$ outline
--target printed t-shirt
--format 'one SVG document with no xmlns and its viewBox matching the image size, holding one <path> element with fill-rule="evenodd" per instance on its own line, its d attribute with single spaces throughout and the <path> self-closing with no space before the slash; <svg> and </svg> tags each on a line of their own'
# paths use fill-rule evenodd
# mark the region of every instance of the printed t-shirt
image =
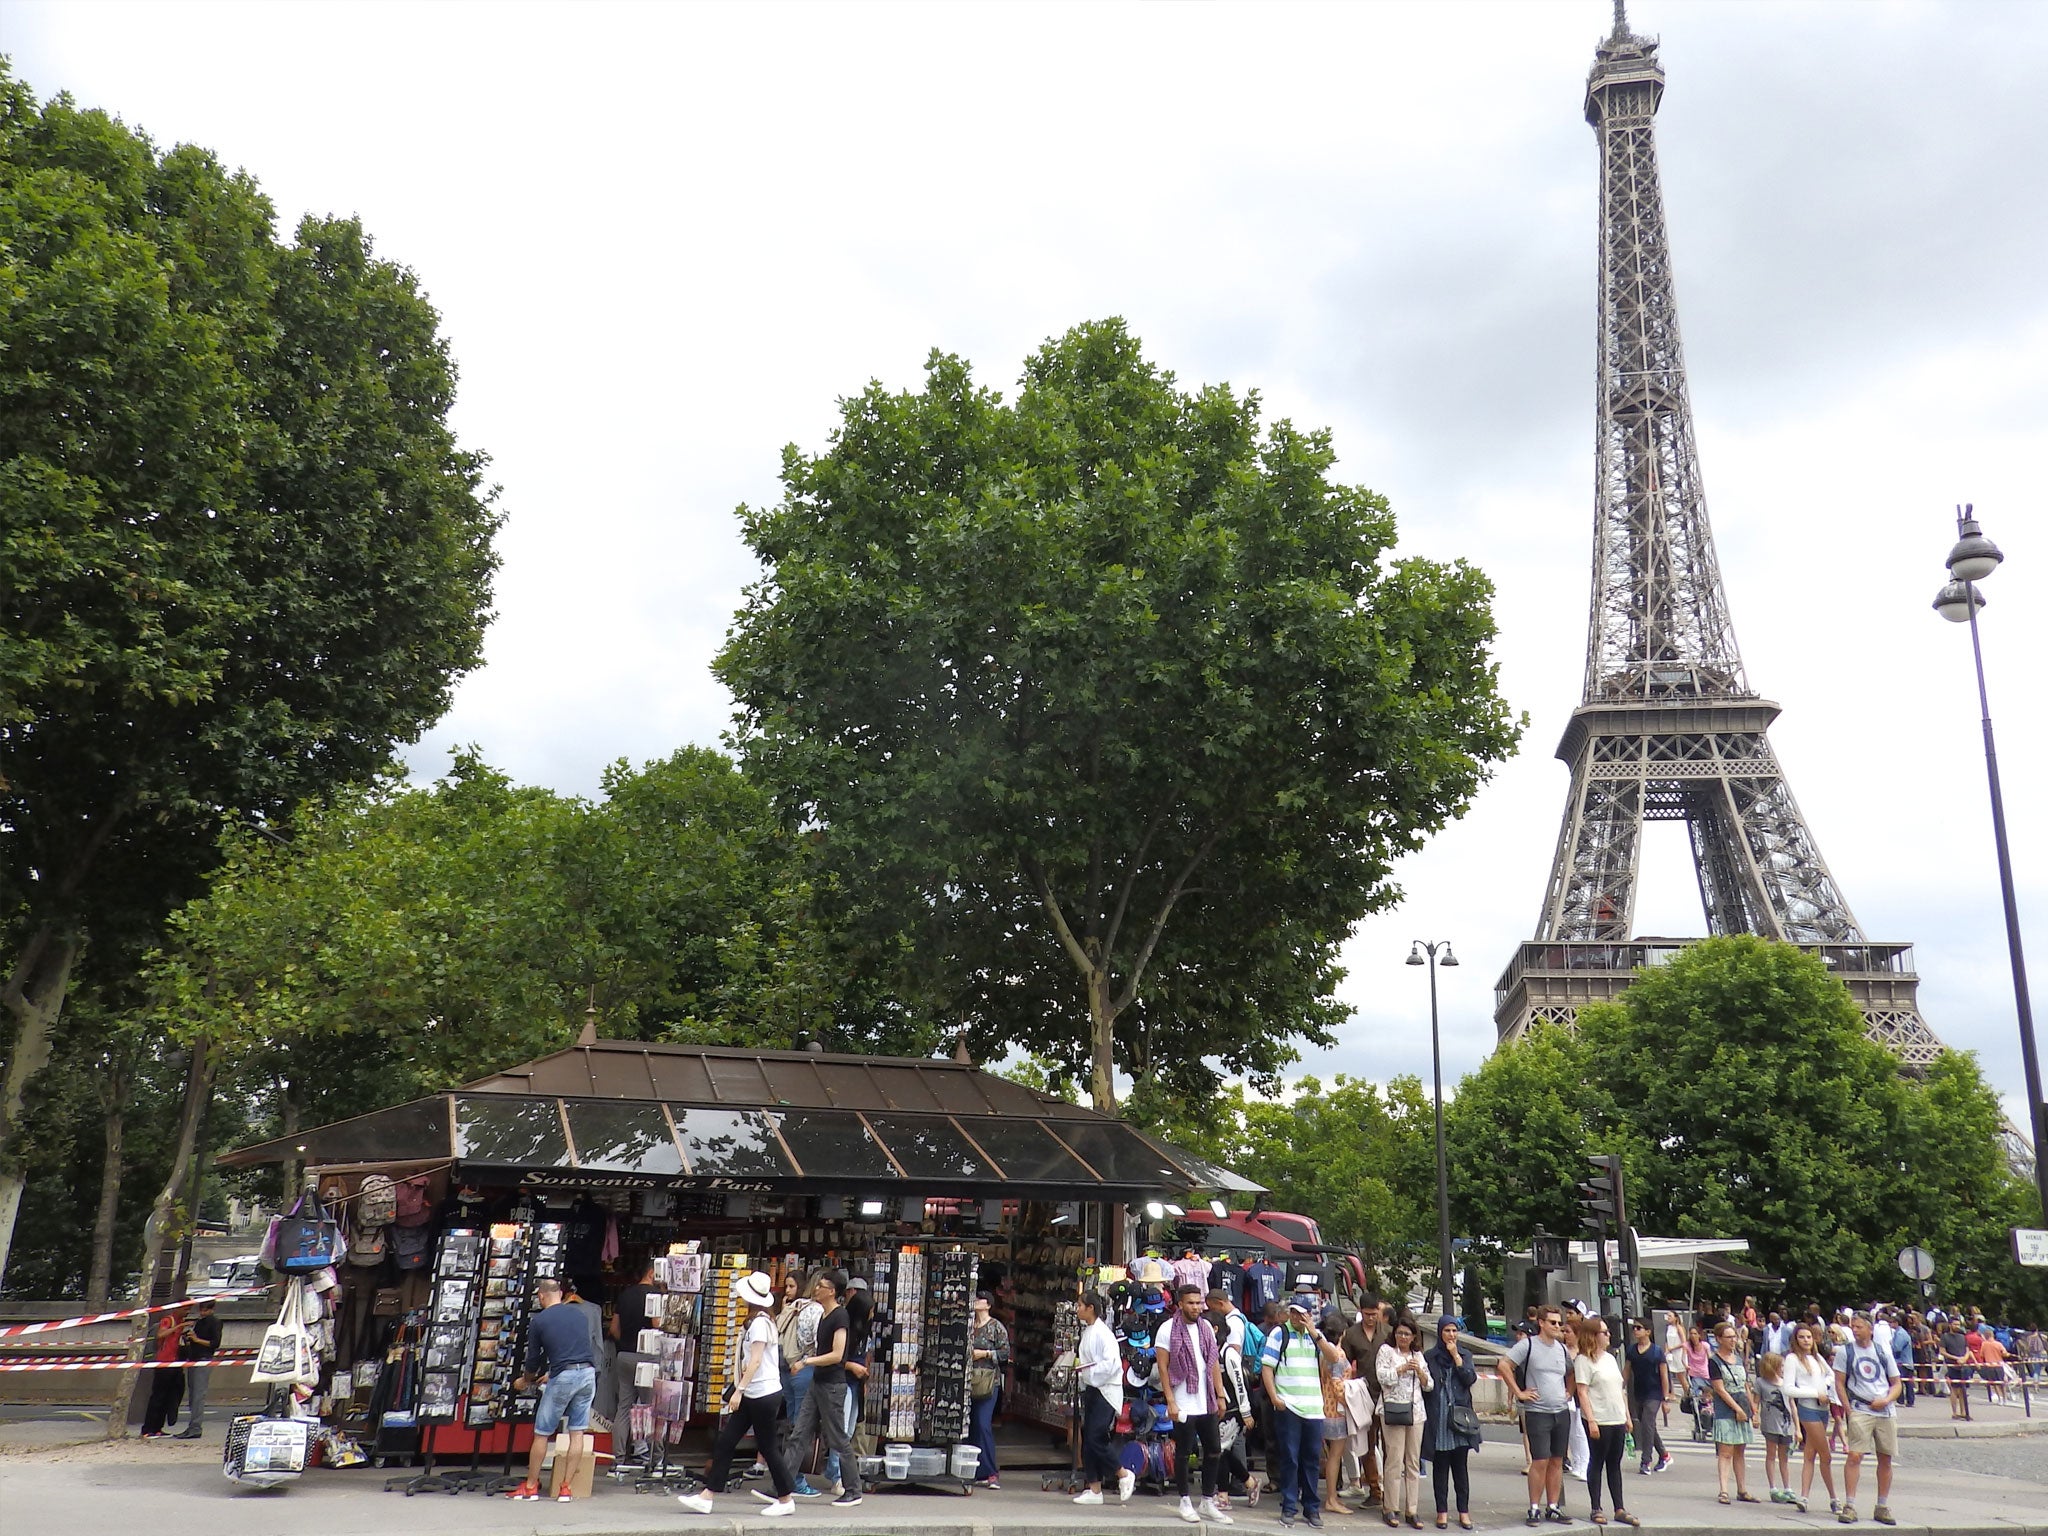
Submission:
<svg viewBox="0 0 2048 1536">
<path fill-rule="evenodd" d="M 743 1332 L 740 1365 L 741 1370 L 756 1344 L 764 1346 L 763 1361 L 743 1389 L 744 1395 L 753 1400 L 781 1392 L 779 1360 L 779 1336 L 774 1319 L 767 1312 L 757 1312 Z"/>
<path fill-rule="evenodd" d="M 1276 1405 L 1302 1418 L 1321 1418 L 1323 1411 L 1321 1374 L 1315 1341 L 1306 1331 L 1296 1334 L 1283 1325 L 1268 1334 L 1261 1365 L 1272 1368 L 1274 1376 L 1274 1396 Z"/>
<path fill-rule="evenodd" d="M 1597 1358 L 1582 1353 L 1572 1361 L 1574 1383 L 1585 1388 L 1593 1422 L 1602 1426 L 1626 1423 L 1629 1418 L 1620 1365 L 1610 1351 L 1602 1351 Z"/>
<path fill-rule="evenodd" d="M 1518 1386 L 1537 1393 L 1536 1401 L 1523 1407 L 1546 1412 L 1565 1412 L 1569 1405 L 1567 1381 L 1571 1356 L 1562 1343 L 1546 1345 L 1541 1340 L 1525 1339 L 1509 1350 L 1508 1357 L 1515 1369 Z"/>
<path fill-rule="evenodd" d="M 1208 1276 L 1208 1289 L 1221 1289 L 1228 1297 L 1235 1308 L 1244 1308 L 1247 1288 L 1244 1272 L 1236 1265 L 1226 1260 L 1219 1260 L 1210 1265 Z"/>
<path fill-rule="evenodd" d="M 1895 1403 L 1879 1408 L 1873 1406 L 1874 1400 L 1884 1395 L 1891 1382 L 1898 1379 L 1898 1369 L 1889 1352 L 1873 1344 L 1866 1348 L 1852 1342 L 1836 1352 L 1834 1367 L 1847 1380 L 1849 1412 L 1881 1417 L 1895 1417 Z"/>
<path fill-rule="evenodd" d="M 837 1333 L 851 1330 L 847 1310 L 842 1306 L 836 1306 L 819 1320 L 816 1333 L 816 1348 L 814 1354 L 831 1353 Z M 847 1380 L 843 1360 L 835 1364 L 818 1364 L 813 1367 L 813 1383 L 843 1383 Z"/>
<path fill-rule="evenodd" d="M 1285 1275 L 1279 1266 L 1264 1259 L 1245 1267 L 1244 1274 L 1247 1285 L 1256 1302 L 1248 1311 L 1262 1316 L 1266 1306 L 1280 1300 Z"/>
<path fill-rule="evenodd" d="M 1177 1380 L 1172 1383 L 1174 1398 L 1184 1418 L 1216 1412 L 1218 1407 L 1212 1398 L 1210 1375 L 1206 1367 L 1198 1323 L 1190 1339 L 1197 1368 L 1197 1385 L 1191 1388 L 1186 1382 Z M 1155 1335 L 1155 1346 L 1159 1352 L 1162 1383 L 1168 1376 L 1172 1342 L 1178 1330 L 1187 1325 L 1177 1316 L 1166 1320 Z"/>
</svg>

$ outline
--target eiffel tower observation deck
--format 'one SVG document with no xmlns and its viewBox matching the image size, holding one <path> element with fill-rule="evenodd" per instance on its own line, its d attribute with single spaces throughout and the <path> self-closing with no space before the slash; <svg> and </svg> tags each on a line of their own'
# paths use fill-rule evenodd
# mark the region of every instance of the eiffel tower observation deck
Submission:
<svg viewBox="0 0 2048 1536">
<path fill-rule="evenodd" d="M 1848 987 L 1875 1037 L 1910 1067 L 1930 1063 L 1944 1048 L 1920 1017 L 1910 945 L 1867 939 L 1818 851 L 1767 735 L 1780 710 L 1747 683 L 1712 542 L 1686 379 L 1653 124 L 1666 82 L 1654 39 L 1632 33 L 1619 0 L 1613 32 L 1597 46 L 1584 101 L 1600 150 L 1596 477 L 1591 609 L 1583 695 L 1556 753 L 1572 770 L 1569 798 L 1534 940 L 1521 946 L 1497 982 L 1495 1021 L 1503 1042 L 1518 1038 L 1538 1019 L 1571 1026 L 1580 1007 L 1619 996 L 1639 968 L 1671 958 L 1688 940 L 1632 937 L 1644 822 L 1685 822 L 1709 935 L 1755 933 L 1817 952 Z"/>
</svg>

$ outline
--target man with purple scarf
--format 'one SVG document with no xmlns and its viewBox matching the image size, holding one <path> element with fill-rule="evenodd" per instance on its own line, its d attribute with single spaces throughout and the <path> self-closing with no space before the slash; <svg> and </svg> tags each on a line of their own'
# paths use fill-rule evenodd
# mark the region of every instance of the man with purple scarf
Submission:
<svg viewBox="0 0 2048 1536">
<path fill-rule="evenodd" d="M 1155 1349 L 1172 1428 L 1181 1519 L 1187 1522 L 1235 1523 L 1215 1502 L 1223 1466 L 1218 1422 L 1224 1404 L 1219 1345 L 1214 1331 L 1204 1314 L 1204 1293 L 1190 1283 L 1176 1291 L 1177 1312 L 1155 1334 Z M 1190 1497 L 1191 1452 L 1198 1442 L 1201 1452 L 1202 1499 L 1199 1510 Z"/>
</svg>

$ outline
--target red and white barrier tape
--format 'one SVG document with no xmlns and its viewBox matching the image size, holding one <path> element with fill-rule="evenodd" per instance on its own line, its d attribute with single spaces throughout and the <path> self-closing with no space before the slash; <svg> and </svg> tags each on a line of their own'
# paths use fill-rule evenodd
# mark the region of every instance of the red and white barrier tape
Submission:
<svg viewBox="0 0 2048 1536">
<path fill-rule="evenodd" d="M 149 1361 L 32 1362 L 0 1362 L 0 1372 L 40 1372 L 106 1370 L 185 1369 L 225 1365 L 244 1365 L 255 1359 L 256 1351 L 223 1351 L 208 1359 L 165 1362 Z"/>
<path fill-rule="evenodd" d="M 0 1326 L 0 1339 L 69 1329 L 190 1307 L 205 1301 L 218 1301 L 266 1294 L 271 1287 L 261 1286 L 194 1297 L 170 1303 L 95 1314 L 87 1314 L 60 1320 Z"/>
</svg>

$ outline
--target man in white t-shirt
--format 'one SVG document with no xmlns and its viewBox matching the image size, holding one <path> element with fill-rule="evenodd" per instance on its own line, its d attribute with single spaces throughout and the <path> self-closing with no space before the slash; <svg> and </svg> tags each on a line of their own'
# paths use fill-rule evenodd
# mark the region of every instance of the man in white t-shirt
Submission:
<svg viewBox="0 0 2048 1536">
<path fill-rule="evenodd" d="M 1837 1519 L 1844 1524 L 1855 1522 L 1854 1503 L 1863 1456 L 1875 1452 L 1877 1460 L 1877 1500 L 1872 1517 L 1885 1526 L 1896 1524 L 1888 1503 L 1898 1436 L 1895 1405 L 1903 1387 L 1895 1358 L 1888 1346 L 1877 1342 L 1869 1314 L 1858 1311 L 1851 1320 L 1852 1340 L 1836 1350 L 1834 1359 L 1837 1393 L 1847 1407 L 1844 1499 Z"/>
<path fill-rule="evenodd" d="M 1176 1476 L 1180 1498 L 1179 1518 L 1189 1523 L 1235 1523 L 1216 1503 L 1222 1459 L 1218 1419 L 1224 1400 L 1220 1363 L 1221 1350 L 1216 1332 L 1204 1315 L 1204 1293 L 1193 1284 L 1181 1287 L 1176 1295 L 1177 1311 L 1163 1322 L 1155 1337 L 1155 1351 L 1176 1449 Z M 1198 1509 L 1191 1497 L 1191 1452 L 1197 1443 L 1201 1447 L 1203 1499 Z M 1244 1425 L 1248 1428 L 1250 1415 L 1244 1414 Z"/>
</svg>

